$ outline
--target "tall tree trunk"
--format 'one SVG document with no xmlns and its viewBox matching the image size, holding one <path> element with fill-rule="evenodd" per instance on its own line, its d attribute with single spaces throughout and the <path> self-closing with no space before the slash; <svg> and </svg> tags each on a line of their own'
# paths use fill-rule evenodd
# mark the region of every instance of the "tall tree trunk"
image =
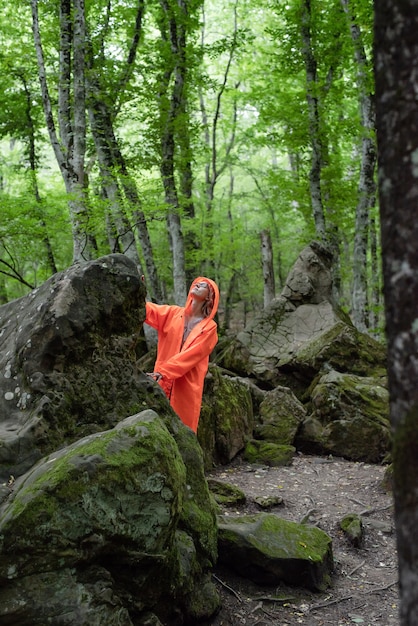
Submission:
<svg viewBox="0 0 418 626">
<path fill-rule="evenodd" d="M 73 262 L 89 261 L 93 257 L 96 249 L 94 237 L 89 228 L 89 214 L 85 193 L 85 174 L 84 170 L 86 122 L 85 115 L 84 67 L 85 49 L 85 20 L 83 0 L 60 0 L 60 75 L 58 87 L 58 111 L 60 139 L 57 134 L 48 84 L 39 24 L 38 0 L 31 0 L 32 14 L 32 25 L 45 118 L 50 139 L 64 182 L 69 198 L 68 203 L 71 217 L 73 240 Z M 70 97 L 72 84 L 74 98 Z"/>
<path fill-rule="evenodd" d="M 174 136 L 171 124 L 167 122 L 162 138 L 161 151 L 161 164 L 160 168 L 165 195 L 165 201 L 169 209 L 167 217 L 167 226 L 171 252 L 172 262 L 172 270 L 174 289 L 174 299 L 176 304 L 181 305 L 186 301 L 187 293 L 185 263 L 185 256 L 184 241 L 181 226 L 180 209 L 175 181 L 174 168 Z"/>
<path fill-rule="evenodd" d="M 26 99 L 26 116 L 28 132 L 29 152 L 29 162 L 31 181 L 31 186 L 34 196 L 36 204 L 36 208 L 39 221 L 42 228 L 42 239 L 46 254 L 48 264 L 51 274 L 55 274 L 57 269 L 51 243 L 49 238 L 43 210 L 42 201 L 39 189 L 37 175 L 36 143 L 35 136 L 35 127 L 32 114 L 32 100 L 33 96 L 23 75 L 21 77 Z"/>
<path fill-rule="evenodd" d="M 233 270 L 232 274 L 228 283 L 227 291 L 223 299 L 224 307 L 224 317 L 222 327 L 223 334 L 227 332 L 230 326 L 232 313 L 232 308 L 233 300 L 236 290 L 236 284 L 238 276 L 237 270 Z"/>
<path fill-rule="evenodd" d="M 101 79 L 102 68 L 95 57 L 91 45 L 88 53 L 87 97 L 90 125 L 97 153 L 106 195 L 111 207 L 111 215 L 107 221 L 110 239 L 118 250 L 126 254 L 138 265 L 139 271 L 143 272 L 136 244 L 136 233 L 141 249 L 147 273 L 147 283 L 152 298 L 157 302 L 162 302 L 162 293 L 145 215 L 142 210 L 136 184 L 129 173 L 114 128 L 114 122 L 117 114 L 118 104 L 127 85 L 132 76 L 142 30 L 142 24 L 144 13 L 144 4 L 142 0 L 138 0 L 134 31 L 124 67 L 117 84 L 117 101 L 112 100 L 111 95 L 107 93 L 103 85 L 105 81 Z M 129 219 L 125 206 L 127 202 L 132 213 L 132 225 Z M 108 102 L 113 102 L 112 108 Z"/>
<path fill-rule="evenodd" d="M 179 118 L 186 109 L 185 97 L 185 73 L 186 69 L 185 60 L 186 34 L 185 29 L 186 21 L 185 6 L 182 1 L 178 0 L 171 5 L 169 0 L 161 0 L 161 6 L 164 18 L 161 24 L 161 35 L 171 54 L 166 56 L 166 67 L 164 68 L 160 91 L 161 157 L 160 168 L 166 203 L 168 208 L 167 223 L 172 259 L 172 269 L 174 288 L 174 299 L 177 304 L 184 304 L 187 296 L 185 250 L 184 241 L 181 225 L 181 209 L 175 176 L 176 168 L 176 156 L 175 152 L 177 127 Z M 188 132 L 187 127 L 184 132 Z"/>
<path fill-rule="evenodd" d="M 121 251 L 131 257 L 142 271 L 141 265 L 136 246 L 133 228 L 136 230 L 147 272 L 149 291 L 156 302 L 162 302 L 162 293 L 145 215 L 141 208 L 141 203 L 135 182 L 127 170 L 126 164 L 113 129 L 112 117 L 102 98 L 98 98 L 96 93 L 92 98 L 90 112 L 91 128 L 107 187 L 106 194 L 109 200 L 113 203 L 112 220 L 116 230 L 118 241 L 121 245 Z M 128 202 L 132 211 L 133 225 L 131 225 L 125 213 L 121 191 Z"/>
<path fill-rule="evenodd" d="M 125 212 L 117 178 L 113 156 L 107 139 L 111 122 L 109 115 L 104 111 L 105 105 L 100 103 L 96 93 L 91 84 L 87 82 L 89 94 L 88 100 L 89 104 L 88 108 L 91 132 L 93 137 L 98 161 L 101 175 L 101 180 L 109 206 L 109 210 L 112 217 L 111 221 L 115 229 L 115 237 L 118 250 L 134 261 L 140 269 L 141 274 L 140 262 L 133 230 Z"/>
<path fill-rule="evenodd" d="M 302 20 L 301 24 L 302 46 L 302 52 L 304 60 L 306 73 L 306 96 L 308 108 L 309 126 L 310 139 L 312 151 L 311 158 L 311 165 L 309 177 L 309 181 L 311 201 L 316 234 L 319 239 L 326 240 L 326 226 L 321 186 L 321 178 L 323 163 L 323 148 L 320 130 L 320 118 L 318 97 L 317 70 L 317 62 L 313 52 L 311 36 L 311 0 L 303 0 L 302 5 Z"/>
<path fill-rule="evenodd" d="M 181 204 L 184 214 L 188 218 L 193 218 L 195 215 L 192 190 L 193 177 L 191 157 L 190 134 L 189 130 L 190 124 L 188 108 L 187 87 L 187 79 L 188 61 L 186 53 L 187 47 L 187 26 L 188 12 L 187 8 L 188 4 L 187 0 L 178 0 L 179 18 L 176 24 L 176 38 L 175 43 L 176 49 L 177 63 L 175 69 L 175 84 L 173 92 L 173 96 L 177 101 L 177 111 L 176 115 L 178 119 L 182 119 L 181 130 L 176 133 L 179 150 L 178 164 L 181 198 Z"/>
<path fill-rule="evenodd" d="M 416 0 L 375 0 L 375 61 L 377 138 L 379 159 L 378 163 L 385 308 L 388 346 L 388 372 L 390 399 L 390 413 L 393 430 L 393 462 L 395 517 L 399 566 L 400 604 L 400 626 L 413 626 L 418 625 L 418 544 L 416 537 L 418 522 L 418 316 L 418 231 L 417 208 L 418 186 L 418 102 L 416 96 L 418 89 L 418 5 Z"/>
<path fill-rule="evenodd" d="M 263 271 L 264 287 L 264 309 L 268 306 L 275 297 L 275 284 L 274 277 L 273 258 L 272 245 L 270 233 L 267 229 L 260 232 L 261 244 L 261 251 Z"/>
<path fill-rule="evenodd" d="M 216 103 L 212 121 L 209 121 L 205 102 L 200 91 L 200 107 L 205 136 L 205 141 L 210 157 L 205 166 L 206 208 L 207 215 L 206 234 L 206 244 L 212 258 L 213 242 L 212 212 L 216 186 L 220 178 L 229 164 L 229 157 L 236 141 L 236 130 L 238 113 L 236 102 L 233 103 L 233 116 L 231 122 L 231 131 L 224 147 L 224 157 L 220 160 L 218 141 L 219 125 L 222 115 L 222 102 L 227 86 L 237 46 L 238 26 L 237 1 L 234 5 L 234 28 L 223 75 L 216 97 Z M 201 36 L 201 48 L 205 45 L 204 15 Z M 239 82 L 234 87 L 239 88 Z"/>
<path fill-rule="evenodd" d="M 352 13 L 350 0 L 341 0 L 343 8 L 347 16 L 354 48 L 354 54 L 357 67 L 357 83 L 359 94 L 360 120 L 363 132 L 361 152 L 360 173 L 358 189 L 358 200 L 356 210 L 354 245 L 353 256 L 353 275 L 352 304 L 351 308 L 353 322 L 360 331 L 366 332 L 368 328 L 368 261 L 370 210 L 375 204 L 376 193 L 375 174 L 376 161 L 375 128 L 375 113 L 372 92 L 371 94 L 368 63 L 362 40 L 362 35 L 355 18 Z"/>
<path fill-rule="evenodd" d="M 282 287 L 285 282 L 285 277 L 283 273 L 283 267 L 280 249 L 281 238 L 282 239 L 277 217 L 277 212 L 276 208 L 272 203 L 264 187 L 260 182 L 257 177 L 253 175 L 253 180 L 264 202 L 264 204 L 270 216 L 270 220 L 273 230 L 273 239 L 276 245 L 277 251 L 276 267 L 278 274 L 278 278 L 279 286 Z M 275 167 L 274 160 L 271 166 Z"/>
</svg>

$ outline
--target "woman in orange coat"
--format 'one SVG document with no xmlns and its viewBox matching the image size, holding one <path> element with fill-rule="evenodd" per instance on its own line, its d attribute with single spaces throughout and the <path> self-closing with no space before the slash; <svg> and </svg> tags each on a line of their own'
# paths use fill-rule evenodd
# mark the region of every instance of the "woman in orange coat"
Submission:
<svg viewBox="0 0 418 626">
<path fill-rule="evenodd" d="M 218 340 L 216 323 L 214 319 L 219 303 L 219 291 L 215 282 L 205 277 L 198 277 L 193 281 L 184 307 L 172 305 L 160 305 L 150 302 L 146 303 L 146 323 L 156 329 L 158 333 L 157 355 L 153 374 L 148 374 L 159 383 L 169 399 L 171 405 L 182 421 L 197 433 L 205 376 L 208 369 L 209 357 Z"/>
</svg>

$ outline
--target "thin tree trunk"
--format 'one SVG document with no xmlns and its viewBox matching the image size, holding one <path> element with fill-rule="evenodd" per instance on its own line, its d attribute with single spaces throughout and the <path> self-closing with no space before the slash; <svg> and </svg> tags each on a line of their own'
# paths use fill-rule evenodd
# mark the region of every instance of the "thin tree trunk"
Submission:
<svg viewBox="0 0 418 626">
<path fill-rule="evenodd" d="M 376 108 L 381 233 L 388 354 L 388 373 L 390 400 L 390 413 L 393 432 L 393 474 L 400 595 L 400 626 L 416 626 L 418 622 L 418 543 L 416 537 L 418 522 L 418 316 L 418 231 L 417 208 L 418 186 L 418 102 L 416 96 L 418 89 L 418 2 L 391 0 L 375 0 L 375 52 Z"/>
<path fill-rule="evenodd" d="M 261 251 L 263 271 L 264 287 L 264 309 L 268 306 L 275 297 L 275 282 L 274 278 L 273 255 L 271 238 L 269 230 L 264 230 L 260 232 L 261 244 Z"/>
<path fill-rule="evenodd" d="M 180 18 L 177 22 L 176 27 L 176 50 L 177 62 L 175 70 L 175 84 L 173 92 L 173 96 L 177 101 L 177 116 L 183 119 L 181 132 L 177 133 L 177 141 L 179 148 L 179 156 L 178 163 L 181 199 L 181 204 L 184 214 L 188 218 L 194 218 L 195 214 L 192 191 L 193 177 L 191 157 L 190 135 L 189 130 L 190 122 L 188 113 L 186 83 L 187 83 L 187 69 L 188 61 L 186 53 L 187 47 L 187 3 L 183 0 L 177 0 L 180 13 Z"/>
<path fill-rule="evenodd" d="M 369 85 L 369 78 L 368 63 L 364 48 L 360 29 L 352 13 L 350 0 L 341 0 L 343 8 L 347 16 L 354 48 L 354 54 L 357 65 L 357 84 L 359 92 L 360 119 L 363 132 L 361 154 L 360 173 L 358 189 L 358 200 L 356 210 L 354 245 L 353 256 L 353 280 L 351 309 L 353 322 L 360 331 L 366 332 L 368 328 L 368 270 L 369 217 L 370 209 L 375 205 L 376 191 L 375 177 L 376 157 L 376 150 L 374 133 L 375 129 L 375 115 L 373 99 Z"/>
<path fill-rule="evenodd" d="M 165 193 L 165 201 L 169 209 L 167 217 L 167 224 L 172 260 L 172 270 L 174 289 L 174 299 L 175 303 L 180 305 L 184 304 L 187 296 L 186 281 L 184 241 L 181 226 L 180 212 L 174 173 L 174 137 L 170 124 L 165 126 L 165 131 L 162 138 L 162 161 L 160 166 L 163 185 Z"/>
<path fill-rule="evenodd" d="M 157 270 L 155 265 L 153 251 L 145 215 L 140 208 L 141 204 L 136 185 L 128 171 L 117 139 L 113 130 L 113 125 L 110 114 L 101 102 L 103 109 L 99 117 L 105 123 L 102 128 L 103 136 L 97 140 L 104 152 L 102 161 L 109 176 L 107 180 L 110 186 L 111 180 L 113 186 L 117 183 L 117 188 L 107 188 L 107 195 L 119 204 L 118 211 L 118 225 L 115 224 L 115 214 L 113 214 L 113 220 L 117 233 L 117 239 L 122 246 L 121 250 L 128 254 L 138 265 L 140 272 L 142 270 L 132 229 L 136 230 L 146 268 L 150 293 L 156 302 L 162 302 L 163 298 Z M 123 211 L 120 187 L 132 210 L 132 216 L 133 222 L 132 227 Z"/>
<path fill-rule="evenodd" d="M 172 270 L 174 289 L 174 299 L 177 304 L 184 304 L 187 294 L 184 239 L 181 227 L 180 204 L 175 178 L 175 136 L 176 132 L 175 128 L 178 118 L 185 106 L 184 99 L 184 75 L 181 66 L 184 61 L 182 56 L 185 51 L 180 49 L 186 45 L 185 33 L 181 29 L 175 14 L 176 10 L 171 8 L 169 2 L 162 0 L 161 5 L 165 18 L 165 23 L 161 25 L 161 34 L 164 41 L 169 45 L 171 52 L 171 58 L 167 59 L 167 63 L 162 80 L 160 98 L 161 142 L 161 161 L 160 168 L 165 197 L 165 201 L 168 208 L 167 223 L 172 259 Z M 179 28 L 182 33 L 179 39 Z M 170 90 L 171 81 L 173 85 Z M 185 7 L 180 6 L 180 10 Z"/>
<path fill-rule="evenodd" d="M 140 262 L 133 231 L 125 212 L 117 178 L 115 172 L 115 165 L 112 154 L 108 144 L 107 137 L 109 130 L 110 118 L 106 115 L 102 115 L 101 106 L 94 89 L 88 81 L 89 101 L 89 114 L 90 126 L 93 137 L 101 175 L 101 181 L 109 204 L 109 208 L 112 218 L 112 223 L 115 229 L 115 234 L 118 251 L 129 257 L 140 269 L 140 273 L 143 273 L 140 267 Z"/>
<path fill-rule="evenodd" d="M 321 176 L 323 164 L 323 148 L 320 131 L 320 120 L 318 96 L 317 73 L 317 63 L 313 51 L 311 37 L 311 0 L 303 0 L 302 6 L 303 10 L 301 27 L 302 41 L 302 52 L 304 60 L 306 73 L 306 96 L 308 108 L 309 126 L 310 139 L 312 151 L 311 158 L 311 165 L 309 177 L 309 181 L 311 201 L 316 234 L 319 239 L 326 240 L 326 226 L 321 187 Z"/>
<path fill-rule="evenodd" d="M 94 238 L 89 228 L 89 214 L 85 194 L 85 180 L 84 169 L 86 120 L 85 115 L 84 68 L 85 42 L 84 0 L 74 0 L 74 6 L 70 0 L 60 0 L 60 77 L 58 89 L 60 139 L 57 134 L 50 97 L 39 25 L 38 0 L 31 0 L 32 14 L 32 24 L 44 112 L 51 144 L 64 181 L 69 198 L 68 202 L 72 226 L 73 242 L 73 263 L 89 260 L 93 257 L 96 248 Z M 73 99 L 70 98 L 71 86 L 71 75 L 73 79 Z M 71 74 L 71 51 L 74 68 Z"/>
<path fill-rule="evenodd" d="M 55 274 L 57 269 L 51 243 L 48 235 L 38 183 L 37 176 L 35 128 L 32 113 L 32 94 L 23 75 L 21 77 L 26 99 L 26 116 L 28 132 L 29 150 L 29 163 L 32 189 L 36 203 L 36 208 L 40 224 L 42 228 L 42 239 L 46 253 L 48 264 L 51 274 Z"/>
<path fill-rule="evenodd" d="M 260 182 L 257 177 L 253 176 L 253 180 L 264 202 L 270 216 L 272 228 L 273 228 L 273 238 L 278 249 L 277 254 L 276 268 L 278 268 L 278 276 L 279 286 L 282 287 L 285 282 L 285 277 L 283 274 L 283 268 L 281 258 L 280 250 L 279 250 L 281 239 L 281 235 L 279 227 L 277 223 L 277 212 L 271 202 L 268 196 L 264 187 Z"/>
<path fill-rule="evenodd" d="M 227 292 L 225 296 L 224 303 L 224 318 L 222 327 L 224 333 L 229 329 L 231 321 L 232 308 L 233 298 L 236 288 L 236 284 L 238 276 L 237 270 L 234 270 L 229 280 Z"/>
</svg>

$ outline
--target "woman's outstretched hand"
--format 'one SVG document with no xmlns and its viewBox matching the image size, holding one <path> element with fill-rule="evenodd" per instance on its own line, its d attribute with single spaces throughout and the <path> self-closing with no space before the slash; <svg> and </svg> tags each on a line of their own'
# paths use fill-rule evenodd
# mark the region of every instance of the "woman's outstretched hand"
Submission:
<svg viewBox="0 0 418 626">
<path fill-rule="evenodd" d="M 146 375 L 150 377 L 158 383 L 162 378 L 164 376 L 158 372 L 154 372 L 150 373 L 146 373 Z"/>
</svg>

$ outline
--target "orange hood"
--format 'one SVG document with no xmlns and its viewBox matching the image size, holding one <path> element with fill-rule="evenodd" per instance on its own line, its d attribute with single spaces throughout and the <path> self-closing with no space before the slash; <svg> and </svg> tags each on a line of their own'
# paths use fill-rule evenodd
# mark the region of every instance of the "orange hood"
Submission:
<svg viewBox="0 0 418 626">
<path fill-rule="evenodd" d="M 217 284 L 212 280 L 206 277 L 201 276 L 194 279 L 190 287 L 185 306 L 185 313 L 189 310 L 192 304 L 192 296 L 191 292 L 193 289 L 196 283 L 207 282 L 211 287 L 214 293 L 214 301 L 212 310 L 206 320 L 212 320 L 215 316 L 217 312 L 219 304 L 219 290 Z"/>
</svg>

